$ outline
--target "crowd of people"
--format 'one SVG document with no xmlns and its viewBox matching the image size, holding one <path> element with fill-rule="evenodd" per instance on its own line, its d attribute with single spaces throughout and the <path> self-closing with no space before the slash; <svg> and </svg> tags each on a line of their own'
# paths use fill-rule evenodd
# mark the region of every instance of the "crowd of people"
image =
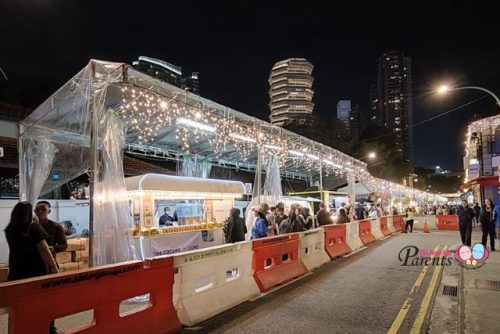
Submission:
<svg viewBox="0 0 500 334">
<path fill-rule="evenodd" d="M 326 205 L 320 203 L 318 211 L 313 215 L 309 207 L 303 207 L 298 204 L 292 204 L 287 212 L 284 202 L 280 202 L 275 206 L 270 206 L 266 203 L 261 203 L 259 206 L 252 208 L 252 212 L 253 218 L 251 226 L 246 226 L 244 220 L 240 216 L 240 210 L 236 208 L 231 209 L 230 217 L 226 220 L 223 228 L 226 242 L 236 242 L 245 240 L 245 234 L 250 233 L 251 239 L 257 239 L 269 236 L 281 235 L 294 232 L 300 232 L 315 228 L 320 226 L 334 223 L 339 224 L 344 224 L 353 221 L 368 218 L 377 218 L 389 213 L 383 211 L 380 204 L 374 205 L 369 209 L 365 206 L 358 203 L 354 209 L 349 205 L 344 203 L 337 209 L 333 209 L 327 210 Z"/>
<path fill-rule="evenodd" d="M 402 214 L 406 216 L 405 222 L 407 232 L 413 232 L 414 215 L 458 215 L 462 244 L 470 246 L 472 229 L 475 225 L 480 225 L 482 230 L 482 244 L 486 247 L 488 236 L 490 240 L 490 249 L 495 252 L 495 238 L 500 242 L 500 205 L 496 205 L 488 198 L 481 207 L 477 202 L 474 207 L 469 207 L 467 201 L 463 201 L 461 206 L 445 204 L 440 206 L 432 205 L 427 205 L 415 207 L 408 207 L 400 212 L 394 206 L 391 213 L 379 203 L 368 207 L 358 202 L 354 209 L 342 202 L 340 208 L 327 210 L 324 204 L 320 202 L 319 209 L 313 217 L 308 207 L 303 207 L 293 203 L 287 213 L 283 201 L 271 207 L 266 203 L 262 203 L 257 207 L 252 209 L 253 218 L 251 226 L 246 226 L 244 220 L 240 216 L 240 209 L 232 208 L 230 217 L 225 221 L 224 232 L 227 242 L 245 241 L 245 234 L 250 233 L 251 239 L 257 239 L 269 236 L 273 236 L 296 232 L 301 232 L 324 225 L 335 223 L 344 224 L 352 221 L 370 218 L 377 218 L 392 213 L 393 215 Z"/>
</svg>

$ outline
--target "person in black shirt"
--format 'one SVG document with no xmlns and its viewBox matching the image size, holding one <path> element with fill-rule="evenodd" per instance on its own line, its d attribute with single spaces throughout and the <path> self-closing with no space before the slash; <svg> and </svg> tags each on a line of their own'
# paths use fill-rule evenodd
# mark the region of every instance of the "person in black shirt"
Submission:
<svg viewBox="0 0 500 334">
<path fill-rule="evenodd" d="M 468 206 L 468 202 L 466 200 L 462 200 L 462 205 L 457 211 L 459 222 L 459 226 L 462 244 L 469 246 L 471 246 L 472 220 L 475 215 L 473 209 Z"/>
<path fill-rule="evenodd" d="M 230 217 L 226 221 L 223 229 L 225 236 L 226 243 L 232 243 L 241 241 L 245 241 L 245 235 L 247 232 L 247 228 L 242 218 L 240 218 L 240 210 L 236 208 L 232 208 L 230 212 Z"/>
<path fill-rule="evenodd" d="M 51 204 L 47 201 L 39 201 L 35 208 L 35 213 L 37 217 L 39 222 L 42 226 L 49 236 L 46 240 L 49 247 L 53 252 L 53 256 L 56 253 L 65 251 L 67 247 L 67 242 L 63 226 L 47 218 L 51 211 Z"/>
<path fill-rule="evenodd" d="M 367 215 L 366 216 L 366 211 L 364 207 L 359 203 L 357 203 L 355 210 L 356 220 L 360 220 L 365 219 Z"/>
<path fill-rule="evenodd" d="M 319 206 L 320 209 L 319 210 L 317 213 L 317 221 L 319 226 L 328 225 L 328 224 L 332 224 L 331 217 L 330 213 L 326 210 L 326 206 L 322 203 L 320 203 Z"/>
<path fill-rule="evenodd" d="M 475 217 L 473 219 L 473 227 L 477 226 L 476 225 L 476 223 L 478 224 L 480 223 L 481 207 L 480 208 L 479 203 L 476 203 L 473 209 L 474 211 Z"/>
<path fill-rule="evenodd" d="M 161 216 L 159 220 L 159 225 L 162 226 L 173 226 L 174 217 L 171 216 L 167 213 L 171 210 L 170 209 L 169 207 L 165 207 L 164 210 L 164 215 Z"/>
<path fill-rule="evenodd" d="M 6 237 L 9 247 L 9 271 L 8 280 L 11 281 L 45 275 L 49 273 L 57 273 L 58 271 L 55 261 L 47 245 L 46 240 L 49 236 L 43 228 L 38 222 L 34 221 L 32 205 L 27 202 L 19 202 L 12 210 L 10 221 L 5 230 Z"/>
</svg>

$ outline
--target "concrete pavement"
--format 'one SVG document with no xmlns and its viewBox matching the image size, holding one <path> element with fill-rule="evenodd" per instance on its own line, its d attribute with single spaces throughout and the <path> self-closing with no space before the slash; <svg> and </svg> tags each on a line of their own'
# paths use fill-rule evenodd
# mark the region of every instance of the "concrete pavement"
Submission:
<svg viewBox="0 0 500 334">
<path fill-rule="evenodd" d="M 461 322 L 460 329 L 460 333 L 500 333 L 500 322 L 499 318 L 500 306 L 500 251 L 490 252 L 490 253 L 485 265 L 478 269 L 474 270 L 469 270 L 461 268 L 460 300 L 459 309 Z M 473 240 L 480 241 L 480 233 L 476 231 L 473 235 Z"/>
</svg>

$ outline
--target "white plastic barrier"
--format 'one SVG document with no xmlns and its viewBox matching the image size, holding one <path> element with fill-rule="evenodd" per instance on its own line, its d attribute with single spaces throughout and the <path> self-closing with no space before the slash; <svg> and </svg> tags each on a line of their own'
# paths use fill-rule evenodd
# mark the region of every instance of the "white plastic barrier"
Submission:
<svg viewBox="0 0 500 334">
<path fill-rule="evenodd" d="M 383 238 L 384 236 L 382 232 L 381 233 L 380 223 L 380 219 L 378 218 L 373 218 L 375 219 L 370 219 L 371 228 L 371 232 L 372 234 L 377 240 Z"/>
<path fill-rule="evenodd" d="M 345 224 L 346 226 L 346 238 L 347 242 L 346 243 L 348 244 L 352 251 L 356 250 L 364 246 L 364 245 L 359 236 L 359 221 L 349 223 Z"/>
<path fill-rule="evenodd" d="M 394 228 L 393 221 L 393 216 L 387 216 L 387 226 L 391 234 L 396 232 L 396 229 Z"/>
<path fill-rule="evenodd" d="M 183 325 L 192 326 L 250 299 L 261 293 L 252 275 L 252 242 L 243 242 L 235 244 L 224 245 L 180 254 L 174 256 L 174 267 L 177 271 L 174 277 L 174 305 L 177 311 L 179 319 Z"/>
<path fill-rule="evenodd" d="M 330 258 L 326 252 L 324 246 L 324 232 L 323 228 L 319 228 L 312 230 L 308 231 L 299 233 L 300 247 L 300 259 L 308 271 L 311 271 L 319 267 L 328 262 L 330 262 Z"/>
</svg>

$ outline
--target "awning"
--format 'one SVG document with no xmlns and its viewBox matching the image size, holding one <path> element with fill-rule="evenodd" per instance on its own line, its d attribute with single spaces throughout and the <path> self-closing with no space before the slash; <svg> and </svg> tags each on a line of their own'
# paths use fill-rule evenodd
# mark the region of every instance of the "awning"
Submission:
<svg viewBox="0 0 500 334">
<path fill-rule="evenodd" d="M 489 186 L 500 186 L 499 177 L 497 176 L 481 176 L 479 177 L 474 179 L 464 184 L 460 185 L 460 190 L 464 191 L 466 189 L 473 185 L 478 185 L 482 187 Z"/>
</svg>

